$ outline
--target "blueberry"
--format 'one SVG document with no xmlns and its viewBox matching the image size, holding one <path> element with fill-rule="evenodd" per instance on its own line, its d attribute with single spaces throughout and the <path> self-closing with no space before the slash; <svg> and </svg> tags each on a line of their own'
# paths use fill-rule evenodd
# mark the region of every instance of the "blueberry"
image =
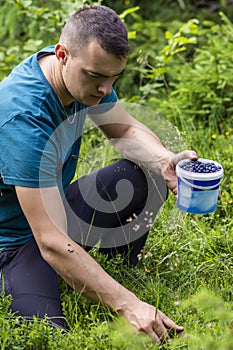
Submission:
<svg viewBox="0 0 233 350">
<path fill-rule="evenodd" d="M 221 166 L 215 165 L 215 163 L 213 162 L 209 162 L 205 163 L 198 160 L 196 161 L 185 161 L 181 166 L 182 169 L 186 171 L 198 173 L 213 173 L 221 170 Z"/>
</svg>

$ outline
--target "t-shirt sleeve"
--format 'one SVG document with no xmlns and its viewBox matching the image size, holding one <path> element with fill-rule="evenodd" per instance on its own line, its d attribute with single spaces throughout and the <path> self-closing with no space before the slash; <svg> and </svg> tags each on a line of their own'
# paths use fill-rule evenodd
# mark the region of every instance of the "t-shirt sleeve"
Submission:
<svg viewBox="0 0 233 350">
<path fill-rule="evenodd" d="M 26 115 L 22 115 L 14 118 L 4 124 L 1 128 L 0 147 L 1 147 L 0 158 L 0 170 L 2 178 L 5 184 L 12 185 L 16 185 L 28 187 L 48 187 L 57 185 L 56 173 L 57 171 L 57 151 L 56 146 L 51 137 L 49 124 L 45 126 L 41 121 Z"/>
</svg>

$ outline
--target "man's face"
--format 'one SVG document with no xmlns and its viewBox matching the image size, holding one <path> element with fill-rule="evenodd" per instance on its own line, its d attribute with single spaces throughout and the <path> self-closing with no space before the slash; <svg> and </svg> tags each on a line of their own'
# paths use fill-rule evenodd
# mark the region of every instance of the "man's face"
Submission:
<svg viewBox="0 0 233 350">
<path fill-rule="evenodd" d="M 117 78 L 123 73 L 127 59 L 125 58 L 120 58 L 104 50 L 96 41 L 92 41 L 87 47 L 82 49 L 80 53 L 77 57 L 72 57 L 68 54 L 68 59 L 63 68 L 63 78 L 66 90 L 74 99 L 88 106 L 92 106 L 98 104 L 104 96 L 110 94 L 112 89 L 112 86 Z"/>
</svg>

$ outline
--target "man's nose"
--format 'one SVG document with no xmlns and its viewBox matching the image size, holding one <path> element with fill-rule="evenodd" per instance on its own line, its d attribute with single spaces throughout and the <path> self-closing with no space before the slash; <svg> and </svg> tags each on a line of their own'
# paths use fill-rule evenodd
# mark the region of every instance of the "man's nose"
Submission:
<svg viewBox="0 0 233 350">
<path fill-rule="evenodd" d="M 104 81 L 106 82 L 102 82 L 98 87 L 98 91 L 104 94 L 105 95 L 107 95 L 111 94 L 112 90 L 112 82 L 110 81 Z"/>
</svg>

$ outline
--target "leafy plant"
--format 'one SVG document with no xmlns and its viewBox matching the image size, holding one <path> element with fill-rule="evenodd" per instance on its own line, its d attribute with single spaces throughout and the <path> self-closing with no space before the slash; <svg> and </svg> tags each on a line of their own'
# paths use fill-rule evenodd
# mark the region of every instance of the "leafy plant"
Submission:
<svg viewBox="0 0 233 350">
<path fill-rule="evenodd" d="M 219 161 L 224 167 L 224 178 L 220 187 L 221 195 L 216 212 L 201 216 L 190 215 L 179 211 L 176 207 L 174 196 L 170 196 L 155 221 L 137 267 L 130 269 L 124 266 L 120 256 L 110 260 L 99 254 L 96 246 L 90 253 L 113 277 L 143 300 L 151 303 L 163 310 L 167 315 L 186 328 L 182 337 L 175 336 L 169 349 L 210 350 L 232 350 L 232 335 L 233 221 L 233 177 L 232 168 L 233 158 L 232 99 L 232 75 L 233 24 L 223 13 L 204 20 L 190 11 L 178 9 L 178 1 L 160 1 L 152 3 L 132 1 L 112 2 L 122 16 L 131 34 L 131 41 L 133 48 L 126 73 L 115 85 L 119 96 L 126 103 L 136 102 L 143 107 L 137 117 L 155 131 L 160 130 L 163 141 L 169 145 L 174 143 L 176 131 L 169 127 L 179 128 L 186 147 L 195 148 L 201 156 Z M 107 309 L 93 303 L 70 289 L 63 281 L 61 285 L 63 309 L 70 328 L 66 331 L 52 327 L 48 319 L 40 320 L 35 319 L 33 324 L 17 317 L 10 311 L 11 297 L 0 295 L 0 350 L 51 350 L 60 349 L 75 350 L 159 349 L 157 345 L 152 343 L 143 335 L 137 334 Z M 41 0 L 0 1 L 0 35 L 1 39 L 0 62 L 0 78 L 5 77 L 15 64 L 39 48 L 57 41 L 57 35 L 67 15 L 79 6 L 92 1 L 52 1 L 45 3 Z M 92 125 L 87 124 L 82 145 L 77 175 L 82 175 L 115 159 L 116 155 Z M 156 116 L 150 114 L 148 110 L 155 110 Z M 187 9 L 190 2 L 184 1 Z M 185 16 L 192 14 L 191 20 Z M 145 9 L 144 13 L 137 5 Z"/>
<path fill-rule="evenodd" d="M 193 59 L 186 59 L 180 55 L 176 55 L 175 61 L 172 56 L 168 57 L 171 61 L 163 74 L 162 80 L 164 83 L 166 93 L 163 94 L 164 89 L 161 91 L 154 89 L 149 90 L 146 86 L 153 84 L 158 80 L 158 74 L 160 67 L 157 65 L 148 76 L 151 80 L 146 85 L 141 88 L 142 92 L 148 91 L 148 100 L 151 106 L 155 106 L 158 111 L 163 114 L 167 114 L 181 129 L 185 129 L 185 124 L 189 124 L 193 129 L 200 126 L 211 128 L 212 132 L 216 132 L 216 125 L 219 131 L 223 131 L 232 124 L 232 86 L 233 82 L 232 75 L 232 69 L 233 25 L 224 14 L 221 14 L 222 22 L 221 26 L 213 23 L 204 21 L 200 26 L 202 26 L 196 37 L 197 43 L 193 55 Z M 170 45 L 163 50 L 166 53 Z M 222 129 L 224 123 L 224 128 Z"/>
<path fill-rule="evenodd" d="M 101 0 L 95 2 L 87 0 L 72 0 L 67 2 L 54 0 L 46 3 L 46 6 L 42 1 L 24 0 L 8 0 L 1 5 L 0 20 L 0 36 L 2 39 L 0 49 L 1 49 L 0 58 L 0 79 L 1 79 L 8 75 L 12 68 L 22 60 L 43 47 L 54 44 L 57 42 L 60 31 L 66 20 L 75 10 L 84 5 L 101 3 Z"/>
<path fill-rule="evenodd" d="M 225 303 L 223 301 L 220 297 L 218 297 L 213 293 L 204 288 L 202 289 L 192 297 L 182 303 L 182 308 L 188 311 L 188 313 L 200 319 L 200 317 L 204 328 L 201 335 L 200 331 L 192 327 L 188 330 L 185 338 L 175 339 L 174 343 L 170 349 L 177 349 L 182 346 L 186 345 L 189 350 L 231 350 L 233 347 L 233 331 L 232 327 L 233 315 L 233 311 L 231 307 Z"/>
</svg>

